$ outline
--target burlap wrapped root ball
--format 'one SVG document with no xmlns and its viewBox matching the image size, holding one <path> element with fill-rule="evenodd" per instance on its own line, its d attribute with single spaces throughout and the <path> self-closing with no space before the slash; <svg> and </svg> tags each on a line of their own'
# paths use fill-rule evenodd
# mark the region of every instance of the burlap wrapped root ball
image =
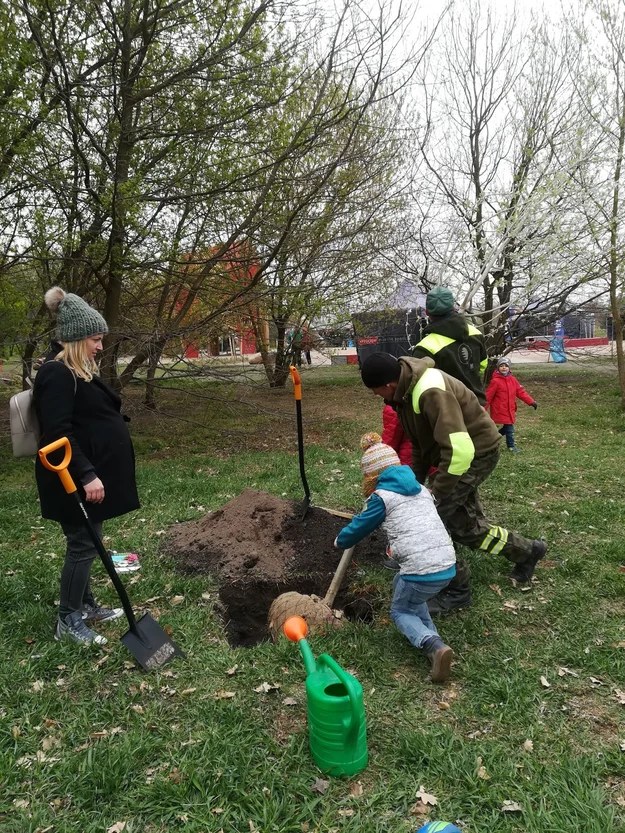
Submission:
<svg viewBox="0 0 625 833">
<path fill-rule="evenodd" d="M 291 591 L 280 595 L 272 603 L 269 610 L 268 623 L 271 636 L 274 641 L 280 636 L 285 621 L 292 616 L 300 616 L 305 619 L 309 627 L 317 629 L 331 627 L 338 627 L 343 623 L 342 612 L 333 610 L 326 605 L 322 599 L 315 595 L 306 595 Z"/>
</svg>

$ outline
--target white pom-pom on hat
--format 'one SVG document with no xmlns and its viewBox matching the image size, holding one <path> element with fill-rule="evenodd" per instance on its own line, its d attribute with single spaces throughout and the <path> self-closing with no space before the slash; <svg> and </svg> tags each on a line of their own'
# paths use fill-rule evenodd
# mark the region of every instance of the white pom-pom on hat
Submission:
<svg viewBox="0 0 625 833">
<path fill-rule="evenodd" d="M 46 306 L 49 308 L 52 313 L 57 313 L 59 305 L 66 295 L 65 291 L 60 286 L 55 286 L 46 291 L 44 298 Z"/>
</svg>

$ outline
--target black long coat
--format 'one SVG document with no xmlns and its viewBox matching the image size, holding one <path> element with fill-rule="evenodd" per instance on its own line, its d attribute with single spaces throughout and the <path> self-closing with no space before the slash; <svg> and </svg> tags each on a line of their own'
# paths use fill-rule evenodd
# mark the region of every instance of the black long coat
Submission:
<svg viewBox="0 0 625 833">
<path fill-rule="evenodd" d="M 62 362 L 51 360 L 50 355 L 35 376 L 34 400 L 42 431 L 40 448 L 66 435 L 73 449 L 69 471 L 84 501 L 84 485 L 98 476 L 104 485 L 105 497 L 101 504 L 83 502 L 91 519 L 97 522 L 121 515 L 140 507 L 135 478 L 135 460 L 133 447 L 125 419 L 120 412 L 122 399 L 97 376 L 88 382 L 76 377 Z M 36 465 L 36 477 L 42 516 L 62 523 L 78 524 L 82 523 L 82 515 L 74 497 L 66 494 L 57 474 L 46 469 L 37 458 Z M 56 452 L 49 456 L 55 465 L 61 458 L 61 452 Z"/>
</svg>

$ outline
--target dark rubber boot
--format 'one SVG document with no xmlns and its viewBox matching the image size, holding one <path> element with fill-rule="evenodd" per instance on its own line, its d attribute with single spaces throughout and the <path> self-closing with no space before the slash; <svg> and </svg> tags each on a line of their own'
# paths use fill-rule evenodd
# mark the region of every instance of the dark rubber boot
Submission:
<svg viewBox="0 0 625 833">
<path fill-rule="evenodd" d="M 469 608 L 472 603 L 472 598 L 470 588 L 468 584 L 457 587 L 449 587 L 440 593 L 428 600 L 428 609 L 431 615 L 446 614 Z"/>
<path fill-rule="evenodd" d="M 547 543 L 543 540 L 537 539 L 533 541 L 531 554 L 529 558 L 522 562 L 517 563 L 514 567 L 511 573 L 511 578 L 519 583 L 526 583 L 530 582 L 535 570 L 537 563 L 545 556 L 547 549 Z"/>
</svg>

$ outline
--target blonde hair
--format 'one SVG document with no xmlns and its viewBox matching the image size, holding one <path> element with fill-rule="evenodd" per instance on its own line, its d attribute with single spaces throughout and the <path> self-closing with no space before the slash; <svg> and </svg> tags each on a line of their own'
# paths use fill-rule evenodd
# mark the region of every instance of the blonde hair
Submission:
<svg viewBox="0 0 625 833">
<path fill-rule="evenodd" d="M 82 339 L 77 341 L 62 343 L 62 349 L 54 359 L 63 362 L 75 375 L 85 381 L 90 382 L 94 376 L 99 375 L 99 369 L 97 364 L 87 353 L 86 339 Z"/>
</svg>

